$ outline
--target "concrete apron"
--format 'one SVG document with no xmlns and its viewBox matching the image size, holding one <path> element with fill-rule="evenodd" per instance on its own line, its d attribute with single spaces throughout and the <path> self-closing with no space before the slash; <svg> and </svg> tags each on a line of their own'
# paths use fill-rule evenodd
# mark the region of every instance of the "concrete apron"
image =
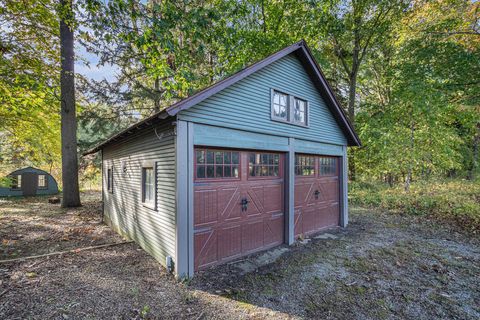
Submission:
<svg viewBox="0 0 480 320">
<path fill-rule="evenodd" d="M 254 271 L 259 268 L 275 262 L 286 252 L 290 251 L 290 247 L 278 247 L 273 249 L 272 249 L 258 255 L 253 256 L 243 260 L 239 260 L 229 263 L 229 265 L 239 269 L 241 275 L 243 275 Z M 316 236 L 312 239 L 328 240 L 333 240 L 338 238 L 338 236 L 328 233 L 323 233 Z M 303 240 L 296 242 L 302 245 L 309 243 L 312 240 L 308 238 Z"/>
</svg>

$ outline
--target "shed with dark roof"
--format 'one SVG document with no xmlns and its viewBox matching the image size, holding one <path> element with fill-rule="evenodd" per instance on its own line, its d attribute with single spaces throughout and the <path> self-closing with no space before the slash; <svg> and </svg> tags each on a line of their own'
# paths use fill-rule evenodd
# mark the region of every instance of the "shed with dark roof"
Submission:
<svg viewBox="0 0 480 320">
<path fill-rule="evenodd" d="M 28 196 L 49 195 L 58 194 L 58 186 L 54 177 L 47 172 L 33 167 L 27 167 L 25 168 L 19 169 L 12 172 L 7 176 L 8 186 L 0 187 L 0 197 L 21 196 Z"/>
</svg>

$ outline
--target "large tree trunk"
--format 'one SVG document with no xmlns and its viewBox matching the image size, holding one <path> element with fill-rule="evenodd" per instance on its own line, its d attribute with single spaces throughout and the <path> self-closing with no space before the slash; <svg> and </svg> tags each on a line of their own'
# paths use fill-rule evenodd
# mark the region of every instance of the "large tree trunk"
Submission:
<svg viewBox="0 0 480 320">
<path fill-rule="evenodd" d="M 72 0 L 61 0 L 60 21 L 60 37 L 61 59 L 61 77 L 60 81 L 61 89 L 61 132 L 62 154 L 62 176 L 63 190 L 62 207 L 77 207 L 81 205 L 79 193 L 78 175 L 77 142 L 76 132 L 77 128 L 75 101 L 74 66 L 74 47 L 73 22 Z"/>
<path fill-rule="evenodd" d="M 155 94 L 154 103 L 154 112 L 157 113 L 160 111 L 160 96 L 159 92 L 160 88 L 160 80 L 158 76 L 156 76 L 154 83 Z"/>
<path fill-rule="evenodd" d="M 356 87 L 357 75 L 355 71 L 350 77 L 349 88 L 348 114 L 350 122 L 354 125 L 355 123 L 355 107 Z M 352 182 L 356 180 L 355 153 L 355 151 L 352 147 L 349 157 L 350 158 L 349 165 L 349 178 Z M 351 67 L 356 69 L 356 66 Z"/>
</svg>

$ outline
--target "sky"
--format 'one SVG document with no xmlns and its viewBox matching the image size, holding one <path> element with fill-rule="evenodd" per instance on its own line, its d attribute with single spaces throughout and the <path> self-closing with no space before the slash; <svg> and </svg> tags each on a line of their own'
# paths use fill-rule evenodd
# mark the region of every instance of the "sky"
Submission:
<svg viewBox="0 0 480 320">
<path fill-rule="evenodd" d="M 98 67 L 98 58 L 95 54 L 87 52 L 83 46 L 78 43 L 75 48 L 76 59 L 75 68 L 75 72 L 80 74 L 88 78 L 93 80 L 100 81 L 104 79 L 110 81 L 114 80 L 115 76 L 118 72 L 118 67 L 110 65 Z M 87 66 L 84 60 L 88 61 L 89 65 Z"/>
</svg>

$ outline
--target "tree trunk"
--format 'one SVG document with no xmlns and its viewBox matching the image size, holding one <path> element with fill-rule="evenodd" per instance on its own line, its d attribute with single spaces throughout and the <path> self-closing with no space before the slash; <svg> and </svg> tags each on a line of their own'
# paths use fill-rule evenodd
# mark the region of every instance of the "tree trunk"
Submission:
<svg viewBox="0 0 480 320">
<path fill-rule="evenodd" d="M 413 118 L 411 124 L 410 149 L 410 156 L 411 156 L 408 169 L 407 176 L 405 180 L 405 192 L 409 192 L 412 178 L 413 166 L 413 160 L 414 142 L 414 138 L 415 124 L 413 120 Z M 412 115 L 413 117 L 413 113 L 412 111 Z"/>
<path fill-rule="evenodd" d="M 355 107 L 356 87 L 357 75 L 355 71 L 350 77 L 349 88 L 348 114 L 350 122 L 354 125 L 355 123 Z M 350 157 L 349 166 L 349 178 L 352 182 L 356 180 L 355 153 L 353 147 L 349 156 Z"/>
<path fill-rule="evenodd" d="M 473 141 L 473 155 L 472 164 L 467 177 L 470 181 L 475 179 L 475 175 L 478 168 L 479 147 L 480 141 L 480 123 L 477 123 L 477 131 Z"/>
<path fill-rule="evenodd" d="M 61 133 L 62 155 L 62 176 L 63 190 L 62 207 L 76 207 L 81 206 L 79 191 L 78 177 L 77 138 L 76 133 L 77 127 L 75 101 L 74 68 L 74 37 L 72 28 L 73 22 L 72 0 L 61 0 L 60 21 L 60 38 L 61 60 L 61 77 L 60 81 L 61 91 Z"/>
<path fill-rule="evenodd" d="M 158 76 L 155 78 L 154 87 L 155 91 L 154 106 L 154 112 L 157 113 L 160 111 L 160 96 L 159 92 L 160 88 L 160 80 Z"/>
</svg>

